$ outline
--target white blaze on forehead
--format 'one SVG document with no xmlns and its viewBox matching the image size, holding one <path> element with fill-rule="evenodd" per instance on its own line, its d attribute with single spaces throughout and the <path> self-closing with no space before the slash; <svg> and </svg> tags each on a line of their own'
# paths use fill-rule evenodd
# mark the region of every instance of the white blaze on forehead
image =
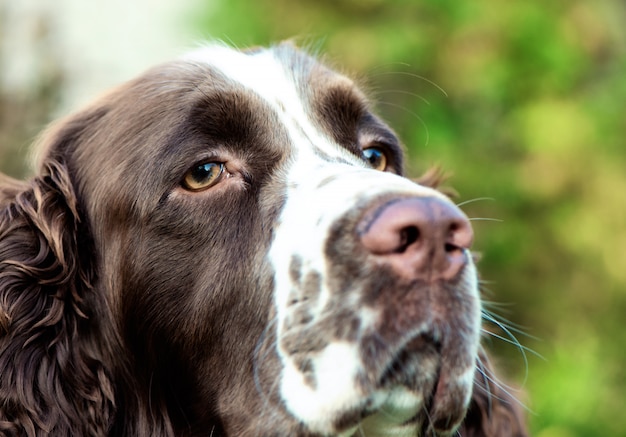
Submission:
<svg viewBox="0 0 626 437">
<path fill-rule="evenodd" d="M 190 53 L 183 58 L 184 61 L 206 64 L 222 72 L 227 77 L 263 98 L 275 111 L 289 132 L 298 152 L 304 144 L 298 140 L 306 139 L 306 146 L 317 148 L 330 156 L 341 157 L 356 161 L 355 157 L 346 150 L 331 143 L 329 136 L 314 126 L 302 100 L 298 80 L 308 81 L 309 77 L 298 77 L 293 70 L 300 70 L 301 75 L 306 69 L 291 68 L 285 64 L 286 60 L 280 58 L 277 50 L 267 49 L 246 53 L 238 51 L 222 45 L 212 45 Z M 350 80 L 337 74 L 337 80 L 349 81 Z M 287 61 L 297 62 L 297 58 L 292 58 Z"/>
</svg>

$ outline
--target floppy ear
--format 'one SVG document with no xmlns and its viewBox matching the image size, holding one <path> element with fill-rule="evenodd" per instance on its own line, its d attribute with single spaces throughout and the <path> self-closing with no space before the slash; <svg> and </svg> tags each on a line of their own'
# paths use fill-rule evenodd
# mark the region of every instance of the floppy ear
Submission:
<svg viewBox="0 0 626 437">
<path fill-rule="evenodd" d="M 106 435 L 115 408 L 111 374 L 107 367 L 97 324 L 98 317 L 90 311 L 94 301 L 92 259 L 89 234 L 79 217 L 78 203 L 65 164 L 49 159 L 41 165 L 41 174 L 29 182 L 14 181 L 0 175 L 0 434 L 37 436 L 42 435 Z"/>
<path fill-rule="evenodd" d="M 525 437 L 529 436 L 525 423 L 525 418 L 520 403 L 506 390 L 501 385 L 493 371 L 486 353 L 481 348 L 478 361 L 479 367 L 475 375 L 473 394 L 468 412 L 457 434 L 462 437 Z"/>
</svg>

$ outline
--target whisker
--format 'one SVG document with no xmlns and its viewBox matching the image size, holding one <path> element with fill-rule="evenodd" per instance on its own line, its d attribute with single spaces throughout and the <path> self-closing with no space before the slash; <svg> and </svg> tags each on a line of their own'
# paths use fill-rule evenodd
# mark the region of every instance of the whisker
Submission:
<svg viewBox="0 0 626 437">
<path fill-rule="evenodd" d="M 424 128 L 426 133 L 426 138 L 424 146 L 428 146 L 430 139 L 430 135 L 428 127 L 424 121 L 419 115 L 403 106 L 388 102 L 378 101 L 377 104 L 380 105 L 385 105 L 399 109 L 403 110 L 416 118 Z"/>
<path fill-rule="evenodd" d="M 514 341 L 506 337 L 500 335 L 488 330 L 482 329 L 481 331 L 486 334 L 490 336 L 498 339 L 504 342 L 515 346 L 519 349 L 531 353 L 539 358 L 545 359 L 543 356 L 531 348 L 530 348 L 519 343 L 518 341 Z"/>
<path fill-rule="evenodd" d="M 477 370 L 483 377 L 485 382 L 490 382 L 492 384 L 503 392 L 516 402 L 522 408 L 532 414 L 536 413 L 525 404 L 512 394 L 518 390 L 503 383 L 496 378 L 489 375 L 493 375 L 489 369 L 485 365 L 479 357 L 477 360 Z M 485 387 L 483 387 L 479 384 L 476 386 L 488 395 L 489 399 L 493 398 L 502 402 L 507 402 L 507 400 L 493 394 L 489 388 L 488 389 L 489 384 L 485 383 Z M 489 359 L 485 354 L 484 357 L 489 365 Z"/>
<path fill-rule="evenodd" d="M 425 403 L 422 407 L 422 408 L 426 417 L 426 424 L 422 425 L 422 429 L 426 432 L 425 436 L 431 435 L 432 431 L 432 427 L 431 427 L 433 423 L 432 419 L 426 406 L 426 404 Z"/>
<path fill-rule="evenodd" d="M 410 68 L 411 66 L 412 65 L 405 62 L 388 62 L 390 63 L 381 64 L 374 66 L 365 73 L 369 76 L 375 75 L 379 75 L 379 70 L 385 70 L 381 72 L 384 73 L 388 73 L 389 71 L 388 72 L 389 67 L 391 67 L 400 66 Z"/>
<path fill-rule="evenodd" d="M 377 91 L 376 93 L 377 95 L 388 94 L 399 94 L 406 95 L 417 98 L 418 99 L 430 106 L 431 104 L 426 98 L 416 93 L 411 92 L 402 90 L 383 90 L 381 91 Z"/>
<path fill-rule="evenodd" d="M 392 71 L 384 72 L 368 75 L 371 77 L 389 75 L 403 75 L 419 79 L 433 86 L 437 89 L 447 98 L 449 97 L 447 92 L 440 86 L 431 80 L 425 77 L 412 72 Z"/>
<path fill-rule="evenodd" d="M 502 222 L 505 220 L 500 219 L 484 217 L 473 217 L 468 219 L 470 220 L 468 221 L 487 221 L 498 222 Z"/>
<path fill-rule="evenodd" d="M 491 201 L 495 201 L 495 198 L 487 197 L 478 197 L 480 198 L 475 198 L 467 200 L 463 202 L 457 203 L 456 206 L 459 207 L 472 203 L 480 201 L 487 201 L 485 200 Z"/>
<path fill-rule="evenodd" d="M 520 353 L 523 359 L 525 372 L 524 373 L 524 377 L 522 385 L 525 385 L 527 381 L 529 373 L 529 367 L 528 358 L 526 354 L 526 349 L 509 329 L 501 323 L 491 317 L 490 321 L 495 324 L 507 334 L 508 339 L 504 337 L 489 331 L 482 331 L 486 332 L 494 338 L 498 338 L 507 343 L 514 345 Z"/>
<path fill-rule="evenodd" d="M 271 388 L 270 386 L 269 394 L 270 396 L 274 393 L 277 388 L 279 384 L 280 378 L 275 378 L 275 380 Z M 276 417 L 278 417 L 278 413 L 276 410 L 272 409 L 272 415 Z"/>
<path fill-rule="evenodd" d="M 504 331 L 509 337 L 513 337 L 513 332 L 532 340 L 541 341 L 541 339 L 526 332 L 523 326 L 504 320 L 500 320 L 489 314 L 483 313 L 483 318 Z M 523 346 L 516 338 L 514 343 L 519 347 L 523 347 L 527 351 L 531 353 L 535 356 L 544 360 L 544 357 L 536 351 L 528 347 Z M 493 337 L 498 338 L 498 334 L 494 333 L 494 332 L 483 329 L 483 331 Z"/>
<path fill-rule="evenodd" d="M 540 339 L 532 335 L 525 331 L 526 327 L 522 325 L 512 322 L 505 318 L 487 309 L 483 309 L 483 317 L 489 321 L 496 323 L 497 322 L 505 326 L 513 331 L 518 333 L 528 338 L 539 341 Z M 500 308 L 501 311 L 503 307 L 510 306 L 505 304 L 491 303 L 486 306 Z"/>
<path fill-rule="evenodd" d="M 483 311 L 483 318 L 484 318 L 497 326 L 506 334 L 506 337 L 500 335 L 483 329 L 482 331 L 495 338 L 497 338 L 507 343 L 515 346 L 520 353 L 524 361 L 525 373 L 522 385 L 526 385 L 529 375 L 529 364 L 526 352 L 528 352 L 540 358 L 545 360 L 545 358 L 535 351 L 521 344 L 521 343 L 512 332 L 516 328 L 510 328 L 504 323 L 500 321 L 489 313 L 490 312 Z"/>
<path fill-rule="evenodd" d="M 539 339 L 529 334 L 525 331 L 523 326 L 517 325 L 513 323 L 508 324 L 502 321 L 500 321 L 501 324 L 513 332 L 523 336 L 534 340 L 538 340 Z M 491 320 L 487 315 L 483 314 L 483 318 L 489 322 L 492 323 L 496 324 L 496 322 Z"/>
<path fill-rule="evenodd" d="M 489 300 L 483 300 L 483 305 L 488 308 L 495 308 L 499 310 L 503 310 L 506 311 L 515 304 L 508 302 L 495 301 Z M 485 310 L 490 312 L 492 316 L 496 316 L 497 315 L 488 310 Z M 495 283 L 495 281 L 487 281 L 485 282 L 491 283 Z M 489 290 L 487 291 L 491 292 L 493 291 Z"/>
</svg>

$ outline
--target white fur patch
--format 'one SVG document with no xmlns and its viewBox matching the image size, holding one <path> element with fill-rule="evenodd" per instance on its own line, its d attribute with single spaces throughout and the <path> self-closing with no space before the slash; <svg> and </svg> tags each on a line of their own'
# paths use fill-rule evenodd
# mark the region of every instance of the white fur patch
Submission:
<svg viewBox="0 0 626 437">
<path fill-rule="evenodd" d="M 313 364 L 318 383 L 314 390 L 305 383 L 302 375 L 289 358 L 286 359 L 281 386 L 281 394 L 287 402 L 289 411 L 315 431 L 323 433 L 330 433 L 334 431 L 331 425 L 331 420 L 340 412 L 348 410 L 359 402 L 363 394 L 356 391 L 354 381 L 357 373 L 361 366 L 357 345 L 344 343 L 331 343 L 314 359 Z"/>
<path fill-rule="evenodd" d="M 290 292 L 293 286 L 289 270 L 294 255 L 303 261 L 302 269 L 304 273 L 314 271 L 326 279 L 326 264 L 323 246 L 332 224 L 354 206 L 355 198 L 372 198 L 388 192 L 417 196 L 446 197 L 432 189 L 420 186 L 397 175 L 375 171 L 366 166 L 365 162 L 332 141 L 330 135 L 320 130 L 306 111 L 293 76 L 269 49 L 250 54 L 245 54 L 219 45 L 199 49 L 183 58 L 188 62 L 208 64 L 265 100 L 275 112 L 287 132 L 294 148 L 282 175 L 287 186 L 286 203 L 274 231 L 275 236 L 268 256 L 275 273 L 275 288 L 274 295 L 279 334 L 287 313 Z M 422 406 L 423 399 L 405 389 L 399 388 L 390 393 L 360 393 L 356 382 L 357 374 L 363 366 L 357 343 L 331 342 L 311 359 L 315 385 L 307 384 L 302 373 L 287 352 L 280 347 L 280 337 L 277 343 L 278 353 L 284 366 L 281 377 L 279 390 L 288 411 L 314 431 L 326 434 L 334 432 L 332 419 L 362 404 L 364 396 L 381 411 L 363 421 L 362 428 L 367 436 L 413 436 L 417 434 L 416 425 L 404 427 L 399 425 L 415 415 Z M 320 293 L 314 307 L 309 308 L 314 321 L 319 318 L 330 297 L 326 283 L 322 282 Z M 374 310 L 364 310 L 360 313 L 362 326 L 372 326 L 378 316 Z M 341 435 L 352 435 L 359 426 Z M 339 159 L 332 163 L 322 156 Z"/>
</svg>

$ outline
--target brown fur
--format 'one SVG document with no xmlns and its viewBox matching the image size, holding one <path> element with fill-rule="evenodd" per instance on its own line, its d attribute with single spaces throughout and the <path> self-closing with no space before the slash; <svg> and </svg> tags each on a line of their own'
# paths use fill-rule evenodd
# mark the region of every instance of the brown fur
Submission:
<svg viewBox="0 0 626 437">
<path fill-rule="evenodd" d="M 0 435 L 13 436 L 75 435 L 79 436 L 310 435 L 297 423 L 292 423 L 276 397 L 260 400 L 258 387 L 274 387 L 277 363 L 271 332 L 262 337 L 272 319 L 271 300 L 272 280 L 263 256 L 271 237 L 270 229 L 284 200 L 271 176 L 286 154 L 274 145 L 281 144 L 283 131 L 268 131 L 261 116 L 265 105 L 207 68 L 167 64 L 109 94 L 94 105 L 54 126 L 41 142 L 42 156 L 36 176 L 26 182 L 0 177 Z M 515 401 L 494 384 L 492 370 L 484 369 L 489 378 L 477 374 L 471 407 L 458 435 L 465 437 L 525 436 L 523 417 Z M 208 206 L 175 194 L 181 171 L 194 164 L 194 155 L 215 143 L 228 145 L 224 150 L 246 162 L 243 180 L 211 195 Z M 320 124 L 327 123 L 336 110 L 328 97 Z M 319 278 L 301 277 L 294 259 L 293 281 L 309 281 L 312 290 Z M 249 357 L 263 355 L 264 367 L 256 370 Z M 435 186 L 441 178 L 431 173 L 421 181 Z M 348 104 L 348 112 L 364 111 L 356 102 Z M 336 336 L 349 338 L 352 331 L 348 327 Z M 337 141 L 349 141 L 348 136 L 336 135 Z M 255 144 L 255 150 L 241 148 L 244 144 Z"/>
</svg>

